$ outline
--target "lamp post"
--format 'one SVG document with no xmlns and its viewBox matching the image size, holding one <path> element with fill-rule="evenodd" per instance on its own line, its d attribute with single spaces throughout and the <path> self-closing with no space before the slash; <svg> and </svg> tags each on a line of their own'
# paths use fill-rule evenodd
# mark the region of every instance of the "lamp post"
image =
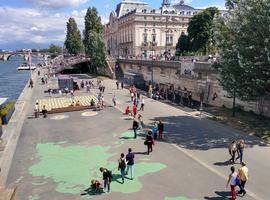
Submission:
<svg viewBox="0 0 270 200">
<path fill-rule="evenodd" d="M 153 42 L 154 41 L 150 42 L 151 46 L 152 56 L 151 65 L 152 69 L 151 78 L 151 82 L 153 86 L 154 76 L 154 51 L 153 46 Z"/>
</svg>

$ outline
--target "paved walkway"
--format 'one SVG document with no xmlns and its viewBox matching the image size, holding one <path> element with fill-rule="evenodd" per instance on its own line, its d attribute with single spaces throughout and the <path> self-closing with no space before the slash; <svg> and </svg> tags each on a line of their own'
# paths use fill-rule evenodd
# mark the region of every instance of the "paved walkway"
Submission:
<svg viewBox="0 0 270 200">
<path fill-rule="evenodd" d="M 97 113 L 90 110 L 78 112 L 50 115 L 46 118 L 31 119 L 34 104 L 37 99 L 45 98 L 43 91 L 47 88 L 39 83 L 34 89 L 34 94 L 30 101 L 31 103 L 27 110 L 21 133 L 7 182 L 11 186 L 18 186 L 18 199 L 36 200 L 40 199 L 75 200 L 94 196 L 97 199 L 152 199 L 165 200 L 172 199 L 176 200 L 191 199 L 226 199 L 229 195 L 229 188 L 225 188 L 229 168 L 224 161 L 228 160 L 227 145 L 233 139 L 245 138 L 249 146 L 245 152 L 244 158 L 250 170 L 250 179 L 247 185 L 248 193 L 243 199 L 247 200 L 254 199 L 267 199 L 270 195 L 268 187 L 270 161 L 269 154 L 270 149 L 257 138 L 250 137 L 220 124 L 197 116 L 197 112 L 187 112 L 151 99 L 145 99 L 145 111 L 141 112 L 146 126 L 151 127 L 154 121 L 161 119 L 165 124 L 165 141 L 156 143 L 153 153 L 149 156 L 145 154 L 144 137 L 143 131 L 137 139 L 132 138 L 133 134 L 130 128 L 132 124 L 132 120 L 125 120 L 121 112 L 130 103 L 128 90 L 116 90 L 115 81 L 107 80 L 102 83 L 106 87 L 104 96 L 109 105 L 114 94 L 116 95 L 118 104 L 116 108 L 109 106 L 104 110 Z M 108 194 L 96 195 L 92 193 L 87 195 L 84 191 L 88 186 L 91 179 L 100 177 L 99 167 L 106 166 L 114 172 L 114 177 L 119 178 L 119 174 L 117 170 L 117 160 L 122 152 L 126 153 L 128 147 L 131 147 L 135 153 L 135 180 L 126 179 L 124 184 L 119 183 L 120 178 L 112 182 L 112 192 Z M 87 94 L 83 91 L 75 95 Z M 97 93 L 96 88 L 92 93 Z"/>
</svg>

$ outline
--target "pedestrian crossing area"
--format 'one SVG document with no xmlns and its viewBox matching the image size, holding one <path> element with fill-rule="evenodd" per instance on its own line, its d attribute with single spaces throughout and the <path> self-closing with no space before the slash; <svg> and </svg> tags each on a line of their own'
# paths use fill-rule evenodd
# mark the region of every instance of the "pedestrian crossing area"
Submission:
<svg viewBox="0 0 270 200">
<path fill-rule="evenodd" d="M 65 108 L 71 106 L 74 101 L 75 105 L 79 100 L 81 106 L 89 106 L 92 99 L 94 99 L 95 102 L 97 102 L 97 98 L 93 95 L 88 95 L 84 96 L 74 96 L 73 98 L 69 96 L 69 97 L 52 98 L 42 99 L 38 100 L 39 108 L 41 111 L 43 107 L 45 104 L 46 109 L 49 111 L 53 109 L 60 108 Z"/>
</svg>

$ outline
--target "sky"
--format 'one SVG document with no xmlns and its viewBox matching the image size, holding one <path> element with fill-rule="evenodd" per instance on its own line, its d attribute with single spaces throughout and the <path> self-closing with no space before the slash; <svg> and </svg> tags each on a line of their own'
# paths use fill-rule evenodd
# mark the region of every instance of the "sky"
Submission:
<svg viewBox="0 0 270 200">
<path fill-rule="evenodd" d="M 79 28 L 82 31 L 84 27 L 84 18 L 87 8 L 94 6 L 97 8 L 102 19 L 103 23 L 107 22 L 111 11 L 115 9 L 117 4 L 121 2 L 121 0 L 0 0 L 0 49 L 9 50 L 14 50 L 20 48 L 45 48 L 52 44 L 63 45 L 63 41 L 65 40 L 66 30 L 66 23 L 70 16 L 71 17 L 75 18 Z M 224 0 L 186 0 L 185 3 L 196 8 L 205 8 L 211 6 L 216 6 L 220 8 L 224 8 Z M 152 8 L 159 8 L 163 0 L 145 0 L 143 1 L 149 3 Z M 178 2 L 178 0 L 171 0 L 172 3 Z"/>
</svg>

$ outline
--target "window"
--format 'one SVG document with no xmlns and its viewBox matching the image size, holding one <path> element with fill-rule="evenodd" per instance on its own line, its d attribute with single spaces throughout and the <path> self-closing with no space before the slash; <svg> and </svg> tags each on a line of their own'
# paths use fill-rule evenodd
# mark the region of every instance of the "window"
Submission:
<svg viewBox="0 0 270 200">
<path fill-rule="evenodd" d="M 170 36 L 170 43 L 173 43 L 173 36 Z"/>
<path fill-rule="evenodd" d="M 145 34 L 147 31 L 147 29 L 144 29 Z"/>
<path fill-rule="evenodd" d="M 182 22 L 183 21 L 186 19 L 182 18 Z"/>
<path fill-rule="evenodd" d="M 153 23 L 153 26 L 156 26 L 156 23 Z"/>
<path fill-rule="evenodd" d="M 144 20 L 148 19 L 146 18 L 148 17 L 144 16 Z"/>
<path fill-rule="evenodd" d="M 156 36 L 154 34 L 152 37 L 152 42 L 156 42 Z"/>
<path fill-rule="evenodd" d="M 169 43 L 169 36 L 166 36 L 166 43 Z"/>
<path fill-rule="evenodd" d="M 145 22 L 144 26 L 147 26 L 147 23 Z"/>
<path fill-rule="evenodd" d="M 154 21 L 156 19 L 154 15 L 153 18 Z"/>
<path fill-rule="evenodd" d="M 147 35 L 144 35 L 144 43 L 147 43 Z"/>
<path fill-rule="evenodd" d="M 156 30 L 154 29 L 151 31 L 154 33 L 156 33 Z"/>
</svg>

